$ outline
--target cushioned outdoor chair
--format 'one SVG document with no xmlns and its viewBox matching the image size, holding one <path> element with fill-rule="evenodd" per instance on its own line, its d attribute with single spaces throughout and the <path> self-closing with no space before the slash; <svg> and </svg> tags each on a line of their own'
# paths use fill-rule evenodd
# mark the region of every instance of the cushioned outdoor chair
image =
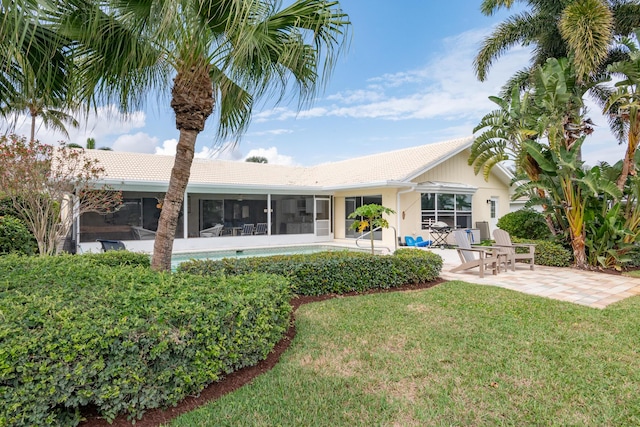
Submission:
<svg viewBox="0 0 640 427">
<path fill-rule="evenodd" d="M 126 250 L 126 248 L 123 242 L 118 240 L 97 239 L 97 241 L 101 243 L 102 251 L 105 252 L 113 250 Z"/>
<path fill-rule="evenodd" d="M 426 247 L 430 246 L 432 242 L 429 240 L 426 241 L 420 236 L 414 239 L 412 236 L 405 236 L 405 242 L 406 246 L 421 247 Z"/>
<path fill-rule="evenodd" d="M 505 270 L 510 263 L 513 271 L 515 271 L 515 265 L 517 260 L 528 262 L 530 269 L 534 271 L 535 253 L 535 244 L 512 244 L 509 233 L 501 229 L 494 229 L 493 234 L 495 242 L 494 246 L 500 248 L 499 250 L 505 261 Z M 518 253 L 516 248 L 528 248 L 527 252 L 523 253 Z"/>
<path fill-rule="evenodd" d="M 202 230 L 200 230 L 200 237 L 216 237 L 220 236 L 225 225 L 221 224 L 217 224 L 213 226 Z"/>
<path fill-rule="evenodd" d="M 498 249 L 479 246 L 477 247 L 472 247 L 467 234 L 465 230 L 457 230 L 452 233 L 457 245 L 456 249 L 461 260 L 461 264 L 449 271 L 453 272 L 457 272 L 479 267 L 479 277 L 483 279 L 485 270 L 491 270 L 494 275 L 498 273 L 499 267 L 499 260 Z"/>
</svg>

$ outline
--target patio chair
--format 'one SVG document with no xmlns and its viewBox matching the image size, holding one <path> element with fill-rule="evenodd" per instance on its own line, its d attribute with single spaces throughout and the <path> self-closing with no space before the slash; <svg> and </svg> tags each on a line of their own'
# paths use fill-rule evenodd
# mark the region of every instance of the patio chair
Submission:
<svg viewBox="0 0 640 427">
<path fill-rule="evenodd" d="M 220 236 L 225 225 L 221 224 L 217 224 L 213 226 L 199 231 L 200 237 L 216 237 Z"/>
<path fill-rule="evenodd" d="M 495 242 L 494 246 L 500 248 L 501 254 L 504 255 L 505 261 L 505 270 L 510 263 L 513 271 L 515 271 L 515 264 L 517 260 L 527 261 L 531 270 L 534 270 L 535 254 L 535 244 L 516 244 L 512 243 L 509 233 L 501 229 L 494 229 L 493 234 Z M 518 253 L 516 248 L 527 248 L 529 252 L 523 253 Z"/>
<path fill-rule="evenodd" d="M 241 234 L 242 236 L 249 235 L 253 235 L 255 230 L 255 225 L 253 224 L 244 224 L 242 229 Z"/>
<path fill-rule="evenodd" d="M 258 223 L 256 224 L 255 235 L 263 235 L 267 234 L 267 230 L 268 224 L 266 223 Z"/>
<path fill-rule="evenodd" d="M 478 247 L 472 247 L 470 243 L 469 239 L 465 230 L 455 230 L 453 235 L 457 245 L 456 249 L 461 260 L 461 264 L 449 271 L 457 272 L 477 267 L 479 268 L 479 277 L 483 278 L 485 269 L 491 270 L 495 276 L 499 269 L 499 262 L 498 253 L 496 248 Z"/>
<path fill-rule="evenodd" d="M 156 232 L 155 231 L 146 229 L 142 227 L 136 226 L 131 226 L 131 227 L 133 234 L 135 240 L 154 240 L 156 236 Z"/>
<path fill-rule="evenodd" d="M 101 243 L 102 251 L 105 252 L 112 250 L 126 250 L 126 248 L 123 242 L 118 240 L 97 239 L 97 241 Z"/>
<path fill-rule="evenodd" d="M 412 236 L 405 236 L 405 242 L 406 246 L 421 247 L 425 247 L 430 246 L 432 242 L 429 240 L 426 241 L 420 236 L 414 239 Z"/>
</svg>

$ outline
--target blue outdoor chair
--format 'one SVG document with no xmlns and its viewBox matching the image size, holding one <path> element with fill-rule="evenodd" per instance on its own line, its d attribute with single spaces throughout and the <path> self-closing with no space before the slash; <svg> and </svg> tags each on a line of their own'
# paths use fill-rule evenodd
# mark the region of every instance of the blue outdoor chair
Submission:
<svg viewBox="0 0 640 427">
<path fill-rule="evenodd" d="M 414 239 L 413 237 L 409 236 L 405 236 L 405 242 L 407 246 L 420 247 L 425 247 L 430 246 L 432 242 L 429 240 L 426 241 L 420 236 Z"/>
</svg>

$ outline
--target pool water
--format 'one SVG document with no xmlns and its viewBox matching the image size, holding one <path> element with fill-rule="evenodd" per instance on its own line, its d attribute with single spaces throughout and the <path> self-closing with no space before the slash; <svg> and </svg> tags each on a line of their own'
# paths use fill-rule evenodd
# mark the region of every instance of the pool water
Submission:
<svg viewBox="0 0 640 427">
<path fill-rule="evenodd" d="M 240 258 L 262 256 L 280 255 L 307 254 L 326 251 L 341 251 L 346 250 L 363 251 L 355 248 L 350 248 L 338 246 L 322 245 L 315 245 L 311 246 L 298 246 L 280 247 L 258 248 L 201 252 L 180 253 L 172 255 L 171 267 L 174 272 L 180 263 L 191 260 L 203 260 L 207 259 L 214 260 L 219 260 L 225 258 Z"/>
</svg>

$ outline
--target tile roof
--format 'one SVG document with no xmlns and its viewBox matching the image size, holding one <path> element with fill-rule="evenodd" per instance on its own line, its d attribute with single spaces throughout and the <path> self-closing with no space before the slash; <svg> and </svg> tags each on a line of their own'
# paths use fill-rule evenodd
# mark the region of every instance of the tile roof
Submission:
<svg viewBox="0 0 640 427">
<path fill-rule="evenodd" d="M 470 146 L 473 138 L 465 138 L 374 154 L 366 156 L 308 167 L 276 165 L 246 162 L 204 159 L 194 159 L 191 170 L 189 185 L 214 185 L 251 186 L 270 188 L 286 186 L 303 187 L 316 187 L 321 190 L 355 185 L 378 184 L 407 181 Z M 96 158 L 105 169 L 105 180 L 112 182 L 168 182 L 175 157 L 151 154 L 97 150 L 87 150 L 87 153 Z"/>
</svg>

